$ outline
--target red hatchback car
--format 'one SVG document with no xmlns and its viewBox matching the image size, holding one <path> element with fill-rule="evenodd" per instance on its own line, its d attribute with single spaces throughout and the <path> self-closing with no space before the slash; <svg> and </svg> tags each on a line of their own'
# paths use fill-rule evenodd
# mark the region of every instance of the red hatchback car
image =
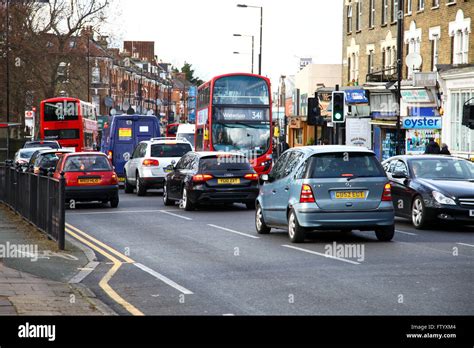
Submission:
<svg viewBox="0 0 474 348">
<path fill-rule="evenodd" d="M 119 189 L 117 176 L 109 160 L 105 154 L 94 152 L 81 152 L 77 153 L 66 154 L 62 156 L 58 163 L 54 174 L 54 178 L 59 179 L 63 171 L 66 182 L 66 202 L 73 200 L 77 202 L 86 202 L 99 201 L 103 203 L 110 202 L 112 208 L 118 207 L 119 201 Z"/>
</svg>

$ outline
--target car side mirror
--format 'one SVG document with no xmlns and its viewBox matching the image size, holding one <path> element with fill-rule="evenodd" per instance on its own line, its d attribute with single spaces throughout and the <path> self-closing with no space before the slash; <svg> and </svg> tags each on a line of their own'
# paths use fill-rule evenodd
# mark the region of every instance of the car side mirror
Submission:
<svg viewBox="0 0 474 348">
<path fill-rule="evenodd" d="M 402 171 L 396 171 L 392 174 L 392 178 L 397 179 L 407 179 L 408 177 L 406 173 Z"/>
<path fill-rule="evenodd" d="M 11 167 L 12 167 L 14 163 L 13 160 L 6 160 L 5 163 L 6 166 Z"/>
<path fill-rule="evenodd" d="M 174 160 L 173 161 L 172 159 L 171 164 L 173 167 L 176 165 L 176 161 Z"/>
</svg>

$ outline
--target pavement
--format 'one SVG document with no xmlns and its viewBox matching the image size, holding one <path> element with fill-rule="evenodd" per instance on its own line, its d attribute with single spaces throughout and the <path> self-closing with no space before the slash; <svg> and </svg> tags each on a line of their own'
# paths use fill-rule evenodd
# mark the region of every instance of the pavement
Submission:
<svg viewBox="0 0 474 348">
<path fill-rule="evenodd" d="M 207 207 L 189 213 L 176 207 L 164 207 L 161 192 L 152 191 L 145 198 L 121 193 L 119 209 L 112 209 L 100 204 L 77 205 L 77 209 L 67 211 L 66 219 L 69 233 L 88 241 L 95 250 L 100 264 L 83 282 L 104 302 L 121 315 L 400 315 L 474 315 L 474 272 L 474 226 L 438 225 L 422 231 L 414 229 L 409 220 L 396 219 L 397 232 L 392 242 L 378 242 L 374 232 L 318 232 L 310 234 L 304 244 L 290 244 L 286 230 L 274 230 L 268 235 L 257 235 L 254 224 L 255 211 L 249 211 L 242 205 Z M 331 258 L 325 252 L 335 243 L 342 248 L 363 247 L 361 258 L 347 253 Z"/>
<path fill-rule="evenodd" d="M 115 312 L 98 299 L 94 293 L 84 285 L 80 283 L 92 270 L 95 265 L 94 255 L 91 250 L 70 239 L 66 240 L 66 251 L 59 251 L 55 242 L 49 240 L 36 229 L 6 207 L 0 203 L 0 315 L 115 315 Z"/>
</svg>

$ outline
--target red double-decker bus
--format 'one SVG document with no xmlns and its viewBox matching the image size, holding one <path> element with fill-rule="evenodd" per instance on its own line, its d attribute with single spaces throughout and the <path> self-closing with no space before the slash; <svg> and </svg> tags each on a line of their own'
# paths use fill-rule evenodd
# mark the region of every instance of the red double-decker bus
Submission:
<svg viewBox="0 0 474 348">
<path fill-rule="evenodd" d="M 40 107 L 40 140 L 57 140 L 62 147 L 73 149 L 78 152 L 85 151 L 93 151 L 97 150 L 98 144 L 98 130 L 97 113 L 95 105 L 88 103 L 76 98 L 69 98 L 59 97 L 41 101 Z"/>
<path fill-rule="evenodd" d="M 245 154 L 258 174 L 266 174 L 270 172 L 272 164 L 272 130 L 271 91 L 270 80 L 262 76 L 244 73 L 234 73 L 215 77 L 198 88 L 195 142 L 196 151 L 215 151 L 238 152 Z"/>
</svg>

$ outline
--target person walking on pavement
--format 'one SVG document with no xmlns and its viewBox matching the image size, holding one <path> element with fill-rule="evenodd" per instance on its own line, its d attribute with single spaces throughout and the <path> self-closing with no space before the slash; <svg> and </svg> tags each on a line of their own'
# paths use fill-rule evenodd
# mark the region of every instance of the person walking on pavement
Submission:
<svg viewBox="0 0 474 348">
<path fill-rule="evenodd" d="M 438 143 L 432 138 L 431 139 L 430 137 L 429 142 L 425 149 L 425 154 L 439 154 L 440 152 L 440 148 Z"/>
<path fill-rule="evenodd" d="M 448 145 L 444 143 L 443 143 L 441 147 L 440 154 L 447 155 L 451 155 L 450 150 L 449 152 Z"/>
</svg>

